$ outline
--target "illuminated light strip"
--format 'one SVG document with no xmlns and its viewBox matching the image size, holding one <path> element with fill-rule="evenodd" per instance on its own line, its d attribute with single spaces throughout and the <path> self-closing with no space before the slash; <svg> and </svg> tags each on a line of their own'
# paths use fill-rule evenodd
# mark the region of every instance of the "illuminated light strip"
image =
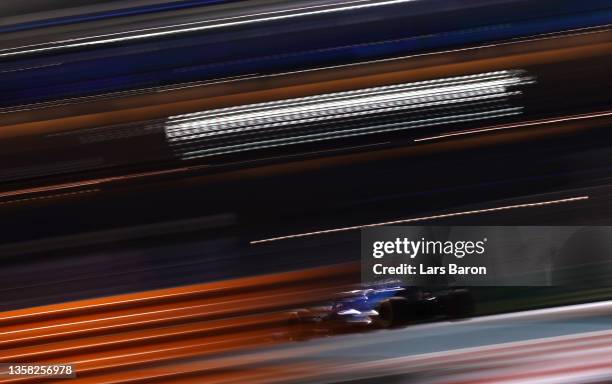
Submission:
<svg viewBox="0 0 612 384">
<path fill-rule="evenodd" d="M 310 143 L 327 140 L 354 137 L 379 133 L 384 133 L 414 128 L 419 128 L 441 124 L 469 122 L 493 118 L 512 116 L 520 114 L 522 109 L 521 107 L 517 107 L 504 110 L 497 110 L 488 112 L 488 114 L 482 113 L 478 116 L 478 114 L 462 115 L 457 115 L 441 118 L 429 119 L 429 122 L 411 126 L 407 123 L 400 123 L 392 124 L 395 128 L 386 128 L 374 130 L 370 127 L 357 129 L 299 136 L 272 140 L 268 140 L 223 147 L 218 147 L 202 150 L 187 152 L 183 153 L 183 159 L 188 160 L 210 155 L 216 155 L 243 152 L 258 149 L 270 148 L 291 145 Z"/>
<path fill-rule="evenodd" d="M 311 117 L 313 114 L 305 113 L 292 114 L 290 118 L 284 116 L 278 119 L 265 119 L 254 121 L 250 121 L 243 124 L 233 124 L 217 126 L 212 124 L 209 126 L 203 123 L 185 128 L 180 133 L 167 131 L 171 143 L 179 143 L 182 141 L 192 141 L 213 136 L 218 136 L 247 131 L 254 131 L 271 128 L 332 120 L 339 120 L 343 118 L 360 117 L 366 117 L 373 115 L 389 112 L 396 112 L 423 109 L 430 107 L 453 106 L 451 105 L 470 102 L 503 101 L 510 96 L 519 95 L 521 92 L 504 92 L 490 95 L 473 97 L 466 97 L 448 100 L 443 100 L 435 102 L 425 102 L 421 99 L 419 104 L 406 104 L 396 102 L 379 104 L 375 110 L 355 111 L 349 109 L 335 110 L 331 116 L 326 110 L 323 116 Z"/>
<path fill-rule="evenodd" d="M 581 115 L 545 120 L 538 120 L 530 122 L 521 123 L 491 127 L 487 128 L 477 129 L 455 132 L 428 137 L 421 138 L 413 140 L 416 142 L 428 141 L 463 135 L 475 134 L 483 132 L 495 131 L 539 125 L 551 124 L 563 122 L 576 121 L 602 117 L 612 116 L 612 112 L 605 112 L 601 113 L 597 113 L 585 115 Z"/>
<path fill-rule="evenodd" d="M 248 105 L 221 108 L 214 111 L 219 112 L 227 112 L 249 110 L 254 107 L 267 106 L 282 106 L 294 102 L 306 102 L 310 101 L 317 102 L 345 97 L 359 96 L 385 90 L 392 91 L 406 89 L 419 90 L 428 89 L 461 82 L 471 82 L 507 78 L 512 75 L 517 75 L 526 72 L 521 70 L 502 70 L 470 75 L 458 76 L 447 78 L 429 80 L 407 83 L 381 86 L 355 90 L 308 96 L 298 98 L 273 101 Z M 193 116 L 198 117 L 211 115 L 209 110 L 202 112 L 197 112 L 170 117 L 170 119 L 176 120 L 185 117 L 189 117 Z"/>
<path fill-rule="evenodd" d="M 472 91 L 464 91 L 448 94 L 414 98 L 408 93 L 397 94 L 395 100 L 374 100 L 370 98 L 362 100 L 358 103 L 346 104 L 328 103 L 312 108 L 289 108 L 276 112 L 260 113 L 256 115 L 250 114 L 229 119 L 223 118 L 213 118 L 208 121 L 200 121 L 189 123 L 182 123 L 177 126 L 167 126 L 167 134 L 172 141 L 183 140 L 189 140 L 195 137 L 210 135 L 216 132 L 232 132 L 232 128 L 244 127 L 249 128 L 256 126 L 294 125 L 304 122 L 316 121 L 358 116 L 370 115 L 390 111 L 404 109 L 414 109 L 494 98 L 502 98 L 519 94 L 505 91 L 505 89 L 491 89 L 482 92 Z M 204 132 L 200 135 L 190 135 L 185 138 L 186 134 Z"/>
<path fill-rule="evenodd" d="M 14 56 L 24 54 L 44 52 L 61 49 L 98 45 L 157 37 L 228 27 L 238 26 L 271 21 L 289 19 L 313 15 L 333 13 L 412 2 L 419 0 L 391 0 L 362 4 L 370 0 L 358 0 L 328 5 L 322 5 L 248 15 L 198 22 L 179 24 L 172 26 L 151 28 L 79 38 L 69 39 L 52 42 L 28 45 L 20 47 L 0 50 L 0 57 Z M 218 22 L 217 24 L 196 26 L 175 30 L 162 30 L 182 26 Z M 131 36 L 111 37 L 135 32 L 150 32 Z M 228 21 L 263 15 L 273 15 L 248 20 Z M 56 46 L 37 48 L 49 44 L 64 44 Z M 317 9 L 331 6 L 336 8 Z M 97 38 L 102 39 L 91 41 L 85 41 Z M 288 13 L 297 11 L 306 11 L 298 13 Z M 10 52 L 18 49 L 24 49 L 19 51 Z"/>
<path fill-rule="evenodd" d="M 383 86 L 317 95 L 245 105 L 216 109 L 208 111 L 197 112 L 173 116 L 169 116 L 168 120 L 174 122 L 206 117 L 213 116 L 220 114 L 241 113 L 265 109 L 266 108 L 279 108 L 294 104 L 320 103 L 326 101 L 347 99 L 355 97 L 365 96 L 376 93 L 381 94 L 394 91 L 397 92 L 408 90 L 416 91 L 427 90 L 431 91 L 436 88 L 449 85 L 467 84 L 477 82 L 490 81 L 502 79 L 520 79 L 520 75 L 525 73 L 525 71 L 519 70 L 502 70 L 477 74 L 430 80 Z"/>
<path fill-rule="evenodd" d="M 410 125 L 407 123 L 397 123 L 388 125 L 394 127 L 374 129 L 370 127 L 348 130 L 306 135 L 296 136 L 279 139 L 264 140 L 228 146 L 214 147 L 207 149 L 184 152 L 182 154 L 182 159 L 192 159 L 200 157 L 242 152 L 258 149 L 270 148 L 283 146 L 317 142 L 327 140 L 355 137 L 360 136 L 381 133 L 385 133 L 409 129 L 426 127 L 441 124 L 471 122 L 493 118 L 513 116 L 520 114 L 522 111 L 522 107 L 516 107 L 503 110 L 497 110 L 486 113 L 463 115 L 456 115 L 447 117 L 431 119 L 427 122 L 416 125 Z"/>
<path fill-rule="evenodd" d="M 291 239 L 306 237 L 324 234 L 343 232 L 355 230 L 389 225 L 402 224 L 445 218 L 501 211 L 513 209 L 538 207 L 587 200 L 589 200 L 589 195 L 575 197 L 555 200 L 554 200 L 497 207 L 444 214 L 435 215 L 377 223 L 323 230 L 291 235 L 282 236 L 258 240 L 250 241 L 250 244 L 258 244 Z"/>
<path fill-rule="evenodd" d="M 523 91 L 512 88 L 532 83 L 536 81 L 521 70 L 503 70 L 471 75 L 384 86 L 223 108 L 168 117 L 163 128 L 170 146 L 180 158 L 187 159 L 260 149 L 417 128 L 445 124 L 453 124 L 522 114 L 522 107 L 509 104 L 511 97 L 520 95 Z M 384 119 L 387 113 L 404 113 L 403 121 L 385 123 Z"/>
</svg>

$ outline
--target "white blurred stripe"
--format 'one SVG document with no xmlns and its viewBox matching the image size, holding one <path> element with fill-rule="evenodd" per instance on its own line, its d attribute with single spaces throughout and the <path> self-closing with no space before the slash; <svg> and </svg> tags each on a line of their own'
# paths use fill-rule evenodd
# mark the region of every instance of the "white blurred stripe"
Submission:
<svg viewBox="0 0 612 384">
<path fill-rule="evenodd" d="M 446 124 L 452 124 L 483 120 L 515 115 L 522 113 L 522 107 L 510 105 L 509 99 L 522 93 L 515 87 L 535 81 L 520 70 L 504 70 L 479 74 L 369 88 L 217 109 L 168 117 L 164 126 L 166 138 L 178 156 L 184 159 L 190 159 L 276 147 L 404 130 Z M 397 112 L 407 113 L 402 120 L 364 120 Z M 323 128 L 319 123 L 329 124 Z"/>
<path fill-rule="evenodd" d="M 252 241 L 249 244 L 256 244 L 311 236 L 349 231 L 367 228 L 390 225 L 405 224 L 417 222 L 445 218 L 501 211 L 513 209 L 540 207 L 550 205 L 580 201 L 589 199 L 589 196 L 579 196 L 577 197 L 529 203 L 503 206 L 474 210 L 465 211 L 419 217 L 391 221 L 337 228 L 302 233 L 275 237 Z"/>
</svg>

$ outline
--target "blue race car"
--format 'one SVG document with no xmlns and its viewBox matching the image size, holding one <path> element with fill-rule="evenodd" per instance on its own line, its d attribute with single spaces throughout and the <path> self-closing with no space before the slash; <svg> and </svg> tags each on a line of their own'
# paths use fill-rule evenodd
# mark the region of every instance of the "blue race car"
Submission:
<svg viewBox="0 0 612 384">
<path fill-rule="evenodd" d="M 291 313 L 291 324 L 301 335 L 340 332 L 350 330 L 356 327 L 377 328 L 387 328 L 419 322 L 444 319 L 458 319 L 472 316 L 474 312 L 474 301 L 471 293 L 468 289 L 452 288 L 430 289 L 415 287 L 407 287 L 392 283 L 386 283 L 341 293 L 330 303 L 323 306 L 299 310 Z"/>
</svg>

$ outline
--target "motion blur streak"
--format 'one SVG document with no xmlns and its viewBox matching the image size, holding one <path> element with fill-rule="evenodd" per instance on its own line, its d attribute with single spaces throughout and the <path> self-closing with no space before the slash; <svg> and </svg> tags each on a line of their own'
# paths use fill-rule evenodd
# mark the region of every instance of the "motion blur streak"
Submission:
<svg viewBox="0 0 612 384">
<path fill-rule="evenodd" d="M 37 201 L 43 199 L 63 198 L 81 194 L 97 192 L 101 191 L 98 189 L 86 189 L 88 190 L 83 190 L 58 194 L 53 194 L 22 199 L 18 199 L 5 201 L 0 201 L 0 205 L 13 204 L 28 202 Z"/>
<path fill-rule="evenodd" d="M 465 321 L 417 325 L 407 329 L 316 339 L 300 344 L 279 343 L 291 335 L 291 328 L 284 323 L 282 314 L 264 314 L 243 318 L 229 318 L 226 323 L 211 321 L 206 325 L 193 322 L 185 326 L 153 327 L 136 331 L 124 330 L 123 334 L 135 337 L 132 341 L 114 339 L 123 333 L 116 329 L 104 330 L 102 335 L 86 337 L 79 344 L 75 334 L 49 345 L 50 349 L 37 352 L 22 346 L 23 341 L 16 341 L 3 356 L 18 361 L 22 359 L 71 362 L 80 368 L 77 383 L 115 382 L 120 383 L 148 381 L 162 379 L 176 383 L 199 382 L 314 383 L 407 382 L 430 383 L 502 383 L 519 382 L 574 383 L 596 383 L 610 379 L 612 333 L 600 321 L 612 312 L 612 301 L 491 316 Z M 4 324 L 54 319 L 59 323 L 98 312 L 107 313 L 103 301 L 108 300 L 111 310 L 113 301 L 106 299 L 79 308 L 76 304 L 73 312 L 67 306 L 59 314 L 56 307 L 37 316 L 21 313 L 7 316 Z M 147 302 L 127 297 L 116 301 L 115 308 L 138 308 Z M 144 353 L 137 348 L 151 343 L 158 349 Z M 171 294 L 166 303 L 180 301 L 178 295 Z M 410 346 L 411 353 L 405 355 L 406 345 Z M 24 382 L 6 379 L 1 382 Z"/>
<path fill-rule="evenodd" d="M 339 369 L 353 372 L 352 377 L 357 378 L 354 371 L 360 369 L 366 378 L 369 372 L 376 371 L 380 374 L 395 375 L 401 372 L 405 374 L 409 371 L 424 371 L 419 382 L 426 383 L 447 383 L 457 384 L 478 383 L 535 382 L 558 383 L 597 382 L 612 377 L 609 352 L 612 347 L 612 332 L 605 330 L 521 341 L 438 352 L 355 364 Z M 612 308 L 612 302 L 571 306 L 567 307 L 532 311 L 486 317 L 467 321 L 460 327 L 468 329 L 471 325 L 479 324 L 492 326 L 500 330 L 511 326 L 510 322 L 518 322 L 518 327 L 527 327 L 538 322 L 553 322 L 558 319 L 561 324 L 570 324 L 573 318 L 605 316 L 609 315 Z"/>
<path fill-rule="evenodd" d="M 478 129 L 455 132 L 434 136 L 415 139 L 415 142 L 435 140 L 458 136 L 474 134 L 485 132 L 533 126 L 551 124 L 564 122 L 584 120 L 589 119 L 603 117 L 612 116 L 612 112 L 605 112 L 601 113 L 597 113 L 575 116 L 570 116 L 562 118 L 542 120 L 527 122 L 516 124 L 511 124 Z"/>
<path fill-rule="evenodd" d="M 540 207 L 550 205 L 575 202 L 589 199 L 589 196 L 578 196 L 569 198 L 521 204 L 502 206 L 483 209 L 449 213 L 436 215 L 396 220 L 384 222 L 332 229 L 324 230 L 292 235 L 283 236 L 251 241 L 251 244 L 256 244 L 296 238 L 341 232 L 388 225 L 405 224 L 416 222 L 476 214 L 491 212 L 502 211 L 513 209 L 532 208 Z"/>
<path fill-rule="evenodd" d="M 612 92 L 612 1 L 606 0 L 75 0 L 1 0 L 0 5 L 0 277 L 0 363 L 75 364 L 75 380 L 0 375 L 0 383 L 215 384 L 543 384 L 612 383 Z M 496 286 L 466 286 L 450 268 L 431 286 L 408 287 L 394 279 L 369 284 L 361 280 L 361 229 L 391 225 L 421 226 L 426 235 L 418 239 L 468 245 L 474 226 L 483 230 L 490 271 L 502 272 Z M 449 259 L 419 257 L 427 271 L 439 272 Z M 538 281 L 539 286 L 517 285 L 517 275 Z M 503 231 L 517 240 L 498 242 Z M 538 231 L 557 226 L 552 236 Z"/>
<path fill-rule="evenodd" d="M 528 84 L 532 81 L 519 71 L 501 71 L 491 73 L 375 88 L 282 101 L 229 108 L 179 116 L 170 117 L 164 128 L 170 143 L 183 158 L 192 158 L 286 145 L 417 128 L 434 125 L 483 120 L 519 114 L 522 108 L 508 103 L 509 97 L 518 95 L 522 92 L 511 87 Z M 403 114 L 401 121 L 393 123 L 396 117 L 390 117 L 391 114 Z M 334 125 L 321 130 L 320 124 Z"/>
<path fill-rule="evenodd" d="M 231 21 L 224 19 L 205 21 L 212 25 L 193 26 L 186 28 L 175 28 L 187 26 L 191 24 L 183 24 L 151 29 L 129 31 L 125 34 L 146 32 L 147 33 L 112 38 L 115 34 L 111 34 L 57 41 L 46 43 L 53 46 L 41 48 L 33 48 L 37 45 L 25 46 L 7 50 L 0 50 L 0 57 L 6 57 L 24 54 L 71 48 L 81 47 L 157 37 L 227 27 L 237 26 L 276 20 L 290 19 L 307 16 L 348 11 L 356 9 L 368 8 L 416 1 L 418 0 L 391 0 L 385 1 L 355 0 L 356 1 L 343 2 L 327 5 L 316 6 L 304 8 L 298 8 L 275 12 L 268 14 L 260 14 L 256 13 L 248 16 L 265 16 L 247 20 Z M 155 31 L 160 29 L 172 29 L 165 31 Z M 90 39 L 94 41 L 78 42 Z"/>
<path fill-rule="evenodd" d="M 80 188 L 85 186 L 89 186 L 108 183 L 110 182 L 150 177 L 183 172 L 200 168 L 201 167 L 194 166 L 192 167 L 185 167 L 167 170 L 138 173 L 91 180 L 87 180 L 79 182 L 62 184 L 17 190 L 5 192 L 0 192 L 0 198 L 33 194 L 67 189 Z"/>
<path fill-rule="evenodd" d="M 496 383 L 500 382 L 591 383 L 607 382 L 611 377 L 609 352 L 612 345 L 612 333 L 600 321 L 612 313 L 612 301 L 598 303 L 520 312 L 513 314 L 489 316 L 457 323 L 453 322 L 419 325 L 407 329 L 342 337 L 335 340 L 315 340 L 310 345 L 270 348 L 269 352 L 250 355 L 262 364 L 280 366 L 298 361 L 318 361 L 318 369 L 304 372 L 301 377 L 292 377 L 286 382 L 315 383 L 319 382 L 370 383 L 406 382 L 427 383 Z M 408 344 L 411 352 L 404 355 Z"/>
<path fill-rule="evenodd" d="M 572 37 L 562 36 L 558 38 L 532 42 L 515 41 L 507 46 L 482 48 L 478 54 L 468 55 L 462 52 L 436 53 L 429 57 L 414 57 L 391 63 L 360 64 L 350 68 L 318 70 L 310 74 L 280 75 L 269 79 L 245 79 L 228 84 L 206 85 L 171 92 L 155 93 L 153 89 L 141 91 L 142 95 L 108 100 L 93 100 L 89 103 L 60 108 L 64 101 L 58 102 L 57 107 L 46 111 L 38 110 L 3 115 L 3 121 L 14 119 L 28 119 L 29 123 L 14 124 L 4 123 L 0 137 L 13 137 L 64 131 L 158 118 L 184 113 L 189 113 L 228 106 L 275 100 L 286 97 L 296 97 L 398 83 L 429 79 L 501 70 L 505 68 L 522 68 L 547 64 L 554 64 L 565 70 L 564 80 L 576 74 L 563 62 L 590 57 L 597 61 L 610 52 L 610 31 L 598 31 L 592 35 Z M 44 119 L 45 114 L 64 115 L 71 111 L 79 112 L 68 118 Z"/>
<path fill-rule="evenodd" d="M 115 380 L 130 382 L 136 379 L 152 378 L 156 375 L 154 367 L 161 367 L 167 362 L 173 363 L 206 356 L 212 359 L 225 353 L 290 340 L 292 336 L 287 324 L 290 316 L 282 310 L 322 300 L 356 280 L 358 269 L 356 265 L 340 265 L 278 274 L 266 275 L 195 285 L 59 304 L 0 313 L 0 362 L 43 362 L 60 361 L 75 364 L 81 382 L 103 382 Z M 24 378 L 7 379 L 3 377 L 0 382 L 23 382 Z M 143 378 L 141 368 L 150 366 Z M 181 375 L 181 371 L 174 371 L 174 375 Z"/>
</svg>

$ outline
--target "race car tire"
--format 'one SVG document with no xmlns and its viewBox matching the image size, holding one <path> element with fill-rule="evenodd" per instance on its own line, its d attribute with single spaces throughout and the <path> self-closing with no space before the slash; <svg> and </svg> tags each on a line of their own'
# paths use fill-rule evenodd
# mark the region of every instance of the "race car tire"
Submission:
<svg viewBox="0 0 612 384">
<path fill-rule="evenodd" d="M 400 297 L 392 297 L 380 303 L 377 309 L 379 314 L 376 319 L 375 325 L 380 328 L 390 328 L 401 324 L 406 321 L 406 316 L 408 311 L 409 303 L 407 299 Z"/>
</svg>

